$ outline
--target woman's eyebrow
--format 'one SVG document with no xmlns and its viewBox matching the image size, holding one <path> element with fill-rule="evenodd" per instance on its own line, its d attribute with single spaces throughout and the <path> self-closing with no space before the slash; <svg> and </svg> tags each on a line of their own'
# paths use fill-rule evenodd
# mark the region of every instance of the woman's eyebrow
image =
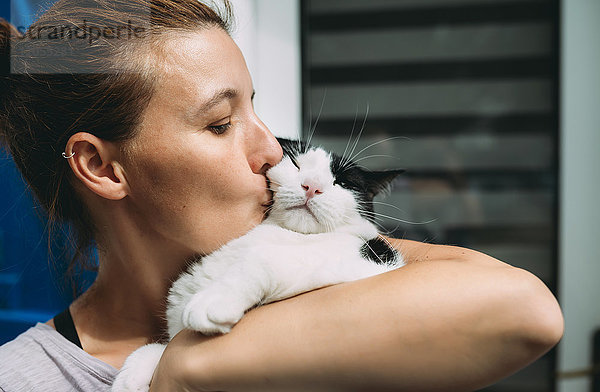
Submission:
<svg viewBox="0 0 600 392">
<path fill-rule="evenodd" d="M 219 103 L 224 100 L 231 100 L 239 96 L 239 91 L 235 89 L 231 88 L 226 88 L 216 92 L 208 101 L 201 105 L 200 110 L 205 111 L 210 109 Z"/>
<path fill-rule="evenodd" d="M 202 115 L 221 102 L 225 100 L 231 100 L 237 98 L 240 94 L 238 90 L 231 88 L 225 88 L 216 92 L 212 97 L 202 104 L 200 106 L 197 110 L 193 108 L 189 113 L 189 119 L 195 119 Z"/>
</svg>

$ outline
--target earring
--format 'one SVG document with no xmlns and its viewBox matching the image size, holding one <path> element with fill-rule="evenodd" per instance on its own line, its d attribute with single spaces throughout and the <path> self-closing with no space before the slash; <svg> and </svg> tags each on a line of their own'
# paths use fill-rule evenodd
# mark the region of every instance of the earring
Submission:
<svg viewBox="0 0 600 392">
<path fill-rule="evenodd" d="M 62 154 L 63 158 L 68 159 L 72 158 L 75 154 L 75 152 L 72 152 L 72 154 L 68 156 L 67 156 L 65 152 L 62 152 Z"/>
</svg>

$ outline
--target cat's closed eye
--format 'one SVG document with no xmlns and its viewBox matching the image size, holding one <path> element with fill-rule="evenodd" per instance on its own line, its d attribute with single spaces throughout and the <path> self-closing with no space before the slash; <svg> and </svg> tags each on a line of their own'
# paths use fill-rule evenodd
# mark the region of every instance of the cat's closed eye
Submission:
<svg viewBox="0 0 600 392">
<path fill-rule="evenodd" d="M 333 185 L 340 185 L 342 187 L 346 187 L 347 183 L 344 181 L 337 178 L 334 178 Z"/>
</svg>

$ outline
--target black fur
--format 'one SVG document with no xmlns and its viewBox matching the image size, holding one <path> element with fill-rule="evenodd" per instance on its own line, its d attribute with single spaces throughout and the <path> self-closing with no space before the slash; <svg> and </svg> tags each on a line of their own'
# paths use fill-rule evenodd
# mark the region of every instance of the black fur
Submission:
<svg viewBox="0 0 600 392">
<path fill-rule="evenodd" d="M 366 259 L 368 259 L 378 264 L 384 264 L 393 265 L 397 259 L 398 255 L 396 250 L 391 247 L 387 242 L 379 237 L 367 241 L 362 247 L 361 250 L 361 255 Z"/>
</svg>

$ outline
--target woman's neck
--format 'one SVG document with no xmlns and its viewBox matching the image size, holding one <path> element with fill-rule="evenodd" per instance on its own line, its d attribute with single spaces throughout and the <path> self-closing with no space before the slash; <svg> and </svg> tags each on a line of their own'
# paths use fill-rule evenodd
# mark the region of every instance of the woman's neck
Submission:
<svg viewBox="0 0 600 392">
<path fill-rule="evenodd" d="M 118 368 L 129 354 L 144 344 L 162 340 L 166 337 L 166 297 L 171 284 L 181 272 L 185 265 L 186 257 L 182 254 L 178 257 L 173 257 L 177 252 L 173 249 L 169 251 L 167 246 L 159 247 L 136 243 L 122 238 L 116 243 L 112 243 L 108 251 L 99 250 L 100 266 L 97 278 L 93 285 L 71 305 L 71 310 L 74 322 L 84 350 L 90 354 Z"/>
</svg>

